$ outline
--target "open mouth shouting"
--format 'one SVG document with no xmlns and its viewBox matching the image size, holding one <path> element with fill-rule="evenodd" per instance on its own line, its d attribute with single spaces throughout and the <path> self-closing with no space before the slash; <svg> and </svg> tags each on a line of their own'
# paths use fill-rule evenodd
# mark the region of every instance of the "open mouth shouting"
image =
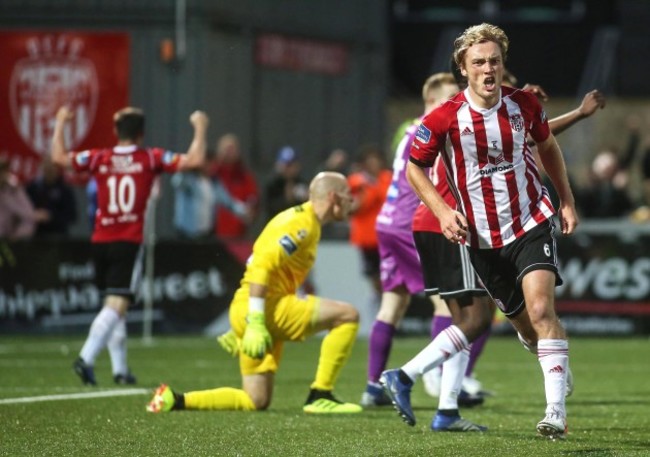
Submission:
<svg viewBox="0 0 650 457">
<path fill-rule="evenodd" d="M 489 76 L 484 79 L 484 87 L 487 92 L 494 92 L 496 89 L 496 80 L 494 76 Z"/>
</svg>

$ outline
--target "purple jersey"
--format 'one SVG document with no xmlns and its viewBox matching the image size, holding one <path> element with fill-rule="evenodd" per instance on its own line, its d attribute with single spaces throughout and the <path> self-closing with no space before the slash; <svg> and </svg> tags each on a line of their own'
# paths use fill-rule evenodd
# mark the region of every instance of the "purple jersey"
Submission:
<svg viewBox="0 0 650 457">
<path fill-rule="evenodd" d="M 387 192 L 386 199 L 376 219 L 376 230 L 379 232 L 405 232 L 410 234 L 413 215 L 420 201 L 418 197 L 409 184 L 406 177 L 406 165 L 409 159 L 411 144 L 422 119 L 417 118 L 406 130 L 404 136 L 400 142 L 396 151 L 393 166 L 393 174 L 392 181 Z"/>
</svg>

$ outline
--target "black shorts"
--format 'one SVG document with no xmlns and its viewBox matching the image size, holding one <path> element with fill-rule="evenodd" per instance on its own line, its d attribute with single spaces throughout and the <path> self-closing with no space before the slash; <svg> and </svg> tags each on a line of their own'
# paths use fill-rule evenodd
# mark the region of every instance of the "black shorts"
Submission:
<svg viewBox="0 0 650 457">
<path fill-rule="evenodd" d="M 378 248 L 361 248 L 362 260 L 362 269 L 364 275 L 370 277 L 379 276 L 380 272 L 380 257 Z"/>
<path fill-rule="evenodd" d="M 127 242 L 112 242 L 108 243 L 92 243 L 95 271 L 95 275 L 98 287 L 105 295 L 116 295 L 133 299 L 139 287 L 142 274 L 142 258 L 143 250 L 140 244 Z"/>
<path fill-rule="evenodd" d="M 427 296 L 438 294 L 444 299 L 456 299 L 461 305 L 471 303 L 473 297 L 487 295 L 486 291 L 480 284 L 472 266 L 466 246 L 451 243 L 442 234 L 425 231 L 417 231 L 413 233 L 415 245 L 419 255 L 423 273 L 425 292 Z"/>
<path fill-rule="evenodd" d="M 469 249 L 471 260 L 478 275 L 501 311 L 508 317 L 512 317 L 518 314 L 524 307 L 524 299 L 521 281 L 526 273 L 536 270 L 548 270 L 555 273 L 557 287 L 563 283 L 559 274 L 557 262 L 557 249 L 554 234 L 554 225 L 552 221 L 547 221 L 540 224 L 518 239 L 502 248 L 494 249 Z"/>
</svg>

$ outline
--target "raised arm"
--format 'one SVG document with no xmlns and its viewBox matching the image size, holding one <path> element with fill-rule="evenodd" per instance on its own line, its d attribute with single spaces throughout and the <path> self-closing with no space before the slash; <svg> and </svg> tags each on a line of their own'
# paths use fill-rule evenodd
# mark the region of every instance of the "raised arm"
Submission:
<svg viewBox="0 0 650 457">
<path fill-rule="evenodd" d="M 606 103 L 606 98 L 599 90 L 594 90 L 586 93 L 581 103 L 577 108 L 555 118 L 549 120 L 549 126 L 553 134 L 557 135 L 581 120 L 590 116 L 595 113 L 595 110 L 604 108 Z"/>
<path fill-rule="evenodd" d="M 209 118 L 203 111 L 195 111 L 190 117 L 190 121 L 194 129 L 194 136 L 187 153 L 182 156 L 179 163 L 179 170 L 183 171 L 200 167 L 203 163 L 205 159 L 207 144 L 206 136 L 209 123 Z"/>
<path fill-rule="evenodd" d="M 64 131 L 65 125 L 73 118 L 73 114 L 67 106 L 62 106 L 57 112 L 55 119 L 55 124 L 52 141 L 51 150 L 51 158 L 53 163 L 65 168 L 71 168 L 71 159 L 66 147 Z"/>
</svg>

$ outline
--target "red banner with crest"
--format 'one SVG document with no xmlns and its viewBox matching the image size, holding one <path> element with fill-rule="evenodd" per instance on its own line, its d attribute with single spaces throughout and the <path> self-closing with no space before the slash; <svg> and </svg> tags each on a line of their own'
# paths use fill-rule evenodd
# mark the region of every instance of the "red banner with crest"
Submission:
<svg viewBox="0 0 650 457">
<path fill-rule="evenodd" d="M 56 111 L 62 104 L 68 104 L 76 116 L 66 132 L 66 144 L 70 150 L 80 150 L 91 147 L 112 146 L 115 142 L 112 120 L 113 113 L 128 104 L 130 43 L 129 35 L 125 33 L 101 33 L 66 31 L 0 31 L 0 54 L 3 60 L 0 70 L 0 130 L 0 157 L 9 158 L 11 170 L 25 181 L 37 175 L 41 159 L 49 150 Z"/>
</svg>

